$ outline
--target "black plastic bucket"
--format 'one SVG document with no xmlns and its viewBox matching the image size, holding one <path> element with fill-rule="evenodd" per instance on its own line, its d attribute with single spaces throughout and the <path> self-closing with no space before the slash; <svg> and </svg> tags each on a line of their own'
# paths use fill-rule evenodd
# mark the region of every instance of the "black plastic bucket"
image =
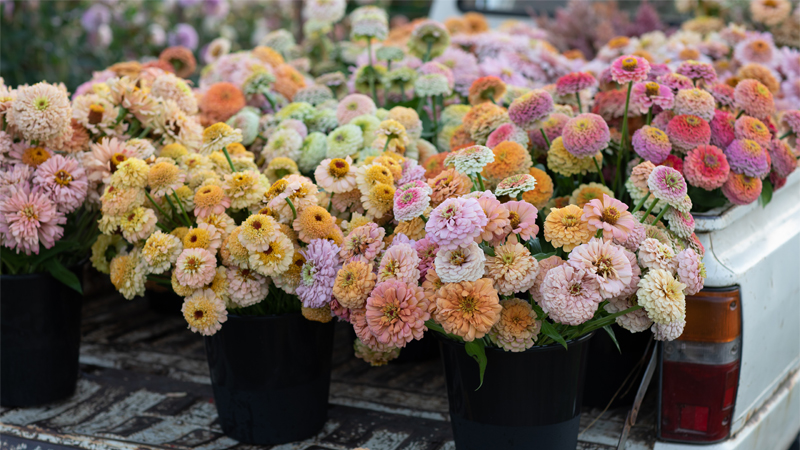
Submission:
<svg viewBox="0 0 800 450">
<path fill-rule="evenodd" d="M 413 340 L 405 345 L 401 350 L 397 359 L 392 362 L 399 363 L 413 363 L 431 360 L 438 357 L 440 352 L 437 340 L 432 331 L 426 331 L 422 339 L 418 340 Z"/>
<path fill-rule="evenodd" d="M 46 274 L 4 275 L 0 279 L 0 402 L 2 406 L 24 407 L 40 405 L 60 400 L 70 396 L 75 390 L 79 369 L 79 359 L 82 295 Z"/>
<path fill-rule="evenodd" d="M 156 285 L 146 290 L 145 294 L 148 304 L 149 309 L 154 312 L 161 314 L 182 315 L 181 311 L 184 300 L 184 298 L 175 293 L 172 289 Z"/>
<path fill-rule="evenodd" d="M 445 370 L 452 427 L 457 450 L 530 450 L 535 449 L 558 450 L 574 450 L 577 446 L 586 360 L 592 333 L 568 342 L 568 351 L 558 344 L 533 348 L 523 352 L 514 353 L 495 348 L 486 348 L 487 362 L 483 385 L 477 390 L 480 383 L 478 364 L 465 352 L 464 344 L 440 336 L 440 342 Z"/>
<path fill-rule="evenodd" d="M 632 333 L 615 324 L 612 327 L 620 347 L 619 351 L 610 337 L 605 331 L 599 330 L 594 338 L 590 341 L 583 401 L 584 406 L 603 409 L 611 402 L 611 408 L 632 406 L 640 383 L 645 371 L 646 361 L 637 367 L 652 337 L 652 333 L 648 331 L 636 333 Z M 616 397 L 611 401 L 615 394 L 623 384 L 625 385 Z"/>
<path fill-rule="evenodd" d="M 303 440 L 317 434 L 327 420 L 334 328 L 333 321 L 326 324 L 310 321 L 296 313 L 276 316 L 242 316 L 230 315 L 219 332 L 205 340 L 213 391 L 220 422 L 225 434 L 243 443 L 263 445 L 274 445 Z"/>
</svg>

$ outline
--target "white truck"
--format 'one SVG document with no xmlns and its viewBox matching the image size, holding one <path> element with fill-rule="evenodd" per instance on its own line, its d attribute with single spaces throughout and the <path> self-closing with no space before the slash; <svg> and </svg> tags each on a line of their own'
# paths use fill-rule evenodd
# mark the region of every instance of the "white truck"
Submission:
<svg viewBox="0 0 800 450">
<path fill-rule="evenodd" d="M 784 187 L 776 191 L 770 203 L 764 207 L 757 202 L 746 206 L 730 206 L 695 215 L 696 232 L 706 250 L 704 261 L 708 275 L 703 292 L 687 300 L 687 326 L 681 339 L 662 345 L 658 373 L 649 389 L 658 389 L 657 434 L 653 450 L 695 450 L 703 443 L 703 450 L 771 450 L 800 449 L 800 275 L 800 173 L 795 172 Z M 440 21 L 471 11 L 483 12 L 492 28 L 507 20 L 530 20 L 525 13 L 531 6 L 539 13 L 551 13 L 567 2 L 504 0 L 433 0 L 429 17 Z M 629 447 L 641 448 L 641 444 L 628 441 Z"/>
</svg>

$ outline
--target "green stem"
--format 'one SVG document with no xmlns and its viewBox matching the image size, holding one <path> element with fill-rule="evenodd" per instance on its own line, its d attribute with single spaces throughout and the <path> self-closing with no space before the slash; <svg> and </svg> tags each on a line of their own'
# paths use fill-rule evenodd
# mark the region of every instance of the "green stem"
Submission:
<svg viewBox="0 0 800 450">
<path fill-rule="evenodd" d="M 629 82 L 626 96 L 626 100 L 622 125 L 622 137 L 620 145 L 620 150 L 617 156 L 617 164 L 615 178 L 615 188 L 619 191 L 618 198 L 622 197 L 621 193 L 622 183 L 622 170 L 621 172 L 623 157 L 623 153 L 625 153 L 627 148 L 628 120 L 629 106 L 633 83 L 634 82 Z"/>
<path fill-rule="evenodd" d="M 485 187 L 480 172 L 477 172 L 476 175 L 480 189 L 482 190 L 480 191 L 485 191 Z"/>
<path fill-rule="evenodd" d="M 156 222 L 156 226 L 164 232 L 168 234 L 170 233 L 170 231 L 167 227 L 162 224 L 158 222 Z"/>
<path fill-rule="evenodd" d="M 277 111 L 274 101 L 272 98 L 271 94 L 268 92 L 263 92 L 263 94 L 266 99 L 270 105 L 271 109 L 273 113 L 276 113 Z"/>
<path fill-rule="evenodd" d="M 651 194 L 649 190 L 644 197 L 639 201 L 631 212 L 631 214 L 632 214 L 638 211 L 642 208 L 644 204 Z"/>
<path fill-rule="evenodd" d="M 232 171 L 232 172 L 236 172 L 236 170 L 233 163 L 228 151 L 226 147 L 223 147 L 223 152 L 229 164 Z"/>
<path fill-rule="evenodd" d="M 669 207 L 671 206 L 667 205 L 662 210 L 656 217 L 655 220 L 650 224 L 655 226 L 664 215 L 667 210 L 671 208 Z"/>
<path fill-rule="evenodd" d="M 329 203 L 327 209 L 328 212 L 330 213 L 332 209 L 332 192 L 331 194 L 331 198 L 329 199 Z"/>
<path fill-rule="evenodd" d="M 650 214 L 659 201 L 659 199 L 655 198 L 654 199 L 654 200 L 650 205 L 644 214 L 640 221 L 640 223 L 644 223 L 646 222 L 646 218 L 649 217 Z"/>
<path fill-rule="evenodd" d="M 744 113 L 745 112 L 744 110 L 740 110 L 736 117 L 736 119 L 740 118 Z"/>
<path fill-rule="evenodd" d="M 383 149 L 383 152 L 384 154 L 387 150 L 389 145 L 390 140 L 389 136 L 386 136 L 386 142 Z"/>
<path fill-rule="evenodd" d="M 598 161 L 596 156 L 591 157 L 593 158 L 594 164 L 598 172 L 598 175 L 603 186 L 606 186 L 606 184 L 602 171 L 601 167 Z"/>
<path fill-rule="evenodd" d="M 432 51 L 433 40 L 429 38 L 427 41 L 427 49 L 423 59 L 423 62 L 428 62 L 430 59 L 431 49 Z"/>
<path fill-rule="evenodd" d="M 374 102 L 378 105 L 377 93 L 375 83 L 375 72 L 374 68 L 371 47 L 371 38 L 367 37 L 368 45 L 369 69 L 369 83 Z"/>
<path fill-rule="evenodd" d="M 435 143 L 437 142 L 438 132 L 438 121 L 436 113 L 436 105 L 433 95 L 429 99 L 432 110 L 433 130 L 433 138 L 432 142 Z"/>
<path fill-rule="evenodd" d="M 794 134 L 794 132 L 790 130 L 791 131 L 787 131 L 786 133 L 779 137 L 779 140 L 782 140 Z"/>
<path fill-rule="evenodd" d="M 115 126 L 116 127 L 121 122 L 128 111 L 126 108 L 120 108 L 120 110 L 116 119 L 114 127 Z"/>
<path fill-rule="evenodd" d="M 577 103 L 578 109 L 578 113 L 581 114 L 582 112 L 582 106 L 580 98 L 579 92 L 576 92 L 575 95 Z"/>
<path fill-rule="evenodd" d="M 170 197 L 171 196 L 167 194 L 165 197 L 173 212 L 173 216 L 176 216 L 180 218 L 180 220 L 183 220 L 183 216 L 182 218 L 178 213 L 178 210 L 174 203 Z M 183 224 L 190 227 L 190 224 L 186 223 Z"/>
<path fill-rule="evenodd" d="M 289 198 L 287 197 L 285 200 L 289 205 L 292 211 L 293 215 L 293 220 L 297 218 L 297 212 L 295 207 Z"/>
<path fill-rule="evenodd" d="M 190 220 L 182 202 L 178 196 L 176 192 L 173 191 L 173 195 L 177 201 L 183 216 L 187 224 L 187 226 L 191 227 L 192 225 L 192 221 Z"/>
<path fill-rule="evenodd" d="M 540 128 L 541 135 L 542 135 L 545 141 L 547 146 L 547 147 L 548 152 L 551 146 L 551 143 L 543 128 Z"/>
<path fill-rule="evenodd" d="M 401 102 L 405 102 L 406 101 L 405 90 L 405 83 L 401 82 L 400 86 L 401 96 Z"/>
<path fill-rule="evenodd" d="M 652 118 L 652 112 L 653 110 L 652 105 L 648 110 L 648 112 L 646 118 L 646 124 L 649 125 L 651 124 Z"/>
<path fill-rule="evenodd" d="M 148 135 L 152 129 L 152 126 L 147 126 L 143 131 L 143 132 L 139 134 L 138 138 L 141 139 Z"/>
<path fill-rule="evenodd" d="M 174 222 L 171 217 L 171 216 L 166 214 L 163 210 L 155 201 L 151 196 L 151 194 L 145 190 L 145 194 L 146 196 L 149 200 L 162 215 L 168 220 L 174 224 Z"/>
</svg>

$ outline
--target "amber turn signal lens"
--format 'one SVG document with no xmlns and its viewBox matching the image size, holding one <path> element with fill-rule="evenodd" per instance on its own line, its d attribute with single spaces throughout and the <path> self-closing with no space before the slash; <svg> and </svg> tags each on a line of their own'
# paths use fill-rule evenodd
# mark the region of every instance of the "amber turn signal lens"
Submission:
<svg viewBox="0 0 800 450">
<path fill-rule="evenodd" d="M 731 342 L 741 334 L 741 309 L 739 289 L 735 287 L 720 289 L 706 288 L 695 295 L 686 297 L 686 323 L 684 331 L 678 340 L 687 341 L 720 343 Z"/>
</svg>

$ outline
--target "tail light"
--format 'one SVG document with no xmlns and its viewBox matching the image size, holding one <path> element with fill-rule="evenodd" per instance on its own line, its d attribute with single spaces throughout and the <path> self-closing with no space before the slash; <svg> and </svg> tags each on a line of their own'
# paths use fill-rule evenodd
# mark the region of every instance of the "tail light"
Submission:
<svg viewBox="0 0 800 450">
<path fill-rule="evenodd" d="M 715 289 L 705 289 L 697 294 L 686 298 L 686 325 L 683 333 L 677 340 L 663 343 L 661 355 L 659 426 L 659 438 L 672 441 L 710 443 L 725 439 L 729 436 L 738 385 L 741 354 L 741 307 L 738 287 Z"/>
</svg>

